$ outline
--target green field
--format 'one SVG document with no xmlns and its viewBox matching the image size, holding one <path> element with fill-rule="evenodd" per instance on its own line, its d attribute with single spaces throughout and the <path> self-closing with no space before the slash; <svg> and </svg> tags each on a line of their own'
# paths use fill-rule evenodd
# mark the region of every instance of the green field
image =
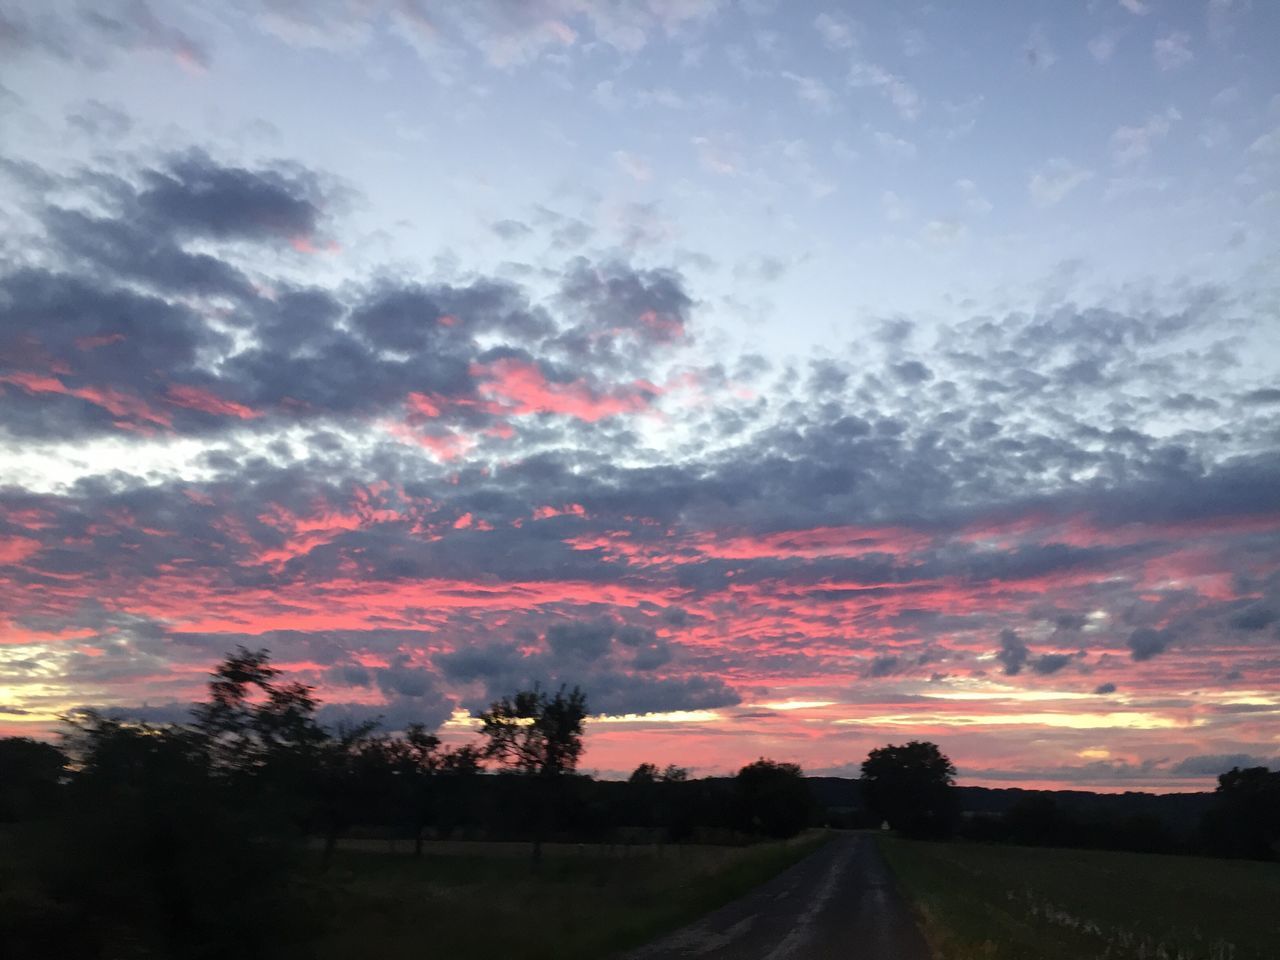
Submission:
<svg viewBox="0 0 1280 960">
<path fill-rule="evenodd" d="M 328 878 L 333 892 L 330 931 L 317 950 L 317 960 L 347 960 L 358 955 L 388 960 L 429 956 L 518 956 L 526 960 L 598 960 L 647 941 L 749 891 L 812 850 L 825 838 L 810 834 L 792 841 L 736 848 L 679 846 L 636 849 L 597 846 L 550 848 L 537 874 L 533 873 L 523 844 L 523 856 L 512 856 L 506 845 L 452 844 L 419 860 L 402 853 L 338 850 Z"/>
<path fill-rule="evenodd" d="M 931 843 L 881 838 L 880 843 L 904 893 L 914 901 L 934 949 L 942 960 L 1075 960 L 1086 957 L 1118 960 L 1275 960 L 1280 956 L 1280 864 L 1187 857 L 960 843 Z"/>
</svg>

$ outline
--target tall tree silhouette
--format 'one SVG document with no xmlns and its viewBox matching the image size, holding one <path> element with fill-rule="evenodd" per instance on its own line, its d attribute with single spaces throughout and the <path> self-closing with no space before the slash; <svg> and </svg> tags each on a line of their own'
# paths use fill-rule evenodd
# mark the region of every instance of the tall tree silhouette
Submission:
<svg viewBox="0 0 1280 960">
<path fill-rule="evenodd" d="M 568 692 L 563 686 L 553 697 L 536 687 L 496 700 L 480 716 L 485 756 L 512 770 L 531 777 L 534 830 L 533 860 L 536 865 L 541 860 L 543 835 L 546 830 L 550 805 L 559 794 L 558 781 L 562 775 L 574 773 L 583 749 L 582 739 L 587 711 L 586 695 L 577 687 Z"/>
<path fill-rule="evenodd" d="M 872 813 L 895 829 L 907 835 L 921 837 L 940 837 L 949 835 L 954 828 L 958 807 L 954 791 L 955 767 L 934 742 L 912 741 L 900 746 L 890 745 L 872 750 L 861 766 L 864 797 Z"/>
<path fill-rule="evenodd" d="M 813 798 L 800 766 L 762 758 L 741 768 L 735 780 L 744 825 L 748 830 L 774 837 L 790 837 L 801 831 L 808 824 L 813 805 Z"/>
</svg>

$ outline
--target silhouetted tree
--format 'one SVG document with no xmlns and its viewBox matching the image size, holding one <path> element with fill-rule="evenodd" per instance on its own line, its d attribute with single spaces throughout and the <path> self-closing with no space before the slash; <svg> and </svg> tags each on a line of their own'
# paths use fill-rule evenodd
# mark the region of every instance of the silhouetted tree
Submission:
<svg viewBox="0 0 1280 960">
<path fill-rule="evenodd" d="M 0 822 L 8 822 L 49 815 L 58 809 L 62 782 L 66 772 L 67 756 L 53 745 L 22 737 L 0 738 Z"/>
<path fill-rule="evenodd" d="M 263 816 L 324 837 L 323 861 L 327 866 L 339 836 L 390 787 L 390 758 L 385 754 L 384 741 L 373 737 L 377 722 L 368 722 L 327 730 L 316 718 L 318 703 L 310 686 L 296 682 L 282 682 L 266 650 L 251 651 L 240 646 L 216 668 L 209 686 L 209 700 L 194 707 L 192 730 L 203 737 L 213 773 L 230 784 L 240 795 L 240 802 L 254 804 Z"/>
<path fill-rule="evenodd" d="M 656 783 L 674 783 L 687 781 L 689 774 L 689 770 L 671 763 L 661 769 L 655 764 L 646 762 L 639 765 L 631 774 L 628 782 L 633 784 Z"/>
<path fill-rule="evenodd" d="M 688 781 L 689 771 L 674 764 L 661 768 L 652 763 L 641 763 L 628 778 L 621 814 L 625 825 L 661 829 L 661 837 L 670 841 L 686 838 L 692 829 L 692 815 L 687 803 L 682 802 L 682 785 Z"/>
<path fill-rule="evenodd" d="M 905 835 L 919 837 L 946 837 L 953 831 L 958 809 L 954 791 L 955 767 L 934 743 L 921 741 L 913 741 L 901 746 L 890 745 L 873 750 L 861 766 L 864 796 L 870 809 L 877 817 Z"/>
<path fill-rule="evenodd" d="M 360 817 L 375 811 L 392 793 L 395 773 L 388 747 L 391 738 L 372 736 L 377 724 L 371 721 L 338 728 L 332 735 L 325 731 L 323 738 L 306 744 L 302 757 L 287 757 L 291 764 L 296 760 L 311 765 L 295 772 L 290 768 L 288 786 L 296 785 L 302 792 L 294 800 L 298 814 L 314 829 L 322 833 L 324 840 L 322 863 L 327 868 L 331 862 L 337 841 Z M 273 772 L 269 765 L 265 772 L 269 777 Z"/>
<path fill-rule="evenodd" d="M 583 749 L 582 739 L 587 710 L 586 696 L 578 687 L 568 691 L 563 687 L 552 697 L 535 686 L 533 690 L 525 690 L 493 702 L 488 710 L 480 715 L 482 734 L 486 741 L 484 755 L 513 770 L 533 778 L 534 838 L 533 858 L 536 865 L 541 859 L 542 836 L 546 828 L 548 805 L 562 775 L 574 773 Z"/>
<path fill-rule="evenodd" d="M 582 738 L 587 707 L 585 694 L 577 687 L 568 692 L 562 687 L 552 698 L 536 687 L 531 690 L 521 691 L 492 703 L 489 710 L 480 715 L 481 732 L 487 741 L 485 755 L 522 773 L 550 776 L 574 772 L 583 749 Z"/>
<path fill-rule="evenodd" d="M 1276 859 L 1280 854 L 1280 771 L 1271 771 L 1266 767 L 1236 768 L 1218 776 L 1218 786 L 1215 792 L 1216 804 L 1204 817 L 1202 830 L 1212 850 L 1221 854 L 1267 860 Z"/>
<path fill-rule="evenodd" d="M 318 705 L 311 687 L 297 682 L 278 682 L 279 670 L 271 665 L 267 650 L 250 651 L 241 646 L 215 669 L 209 685 L 210 701 L 197 705 L 193 711 L 194 727 L 207 738 L 212 762 L 220 773 L 243 778 L 269 774 L 275 788 L 287 787 L 290 780 L 297 779 L 316 762 L 318 752 L 330 738 L 315 716 Z"/>
<path fill-rule="evenodd" d="M 303 891 L 292 876 L 289 850 L 264 831 L 255 807 L 239 804 L 228 783 L 212 772 L 207 741 L 193 728 L 132 723 L 85 711 L 68 718 L 65 744 L 76 771 L 68 789 L 68 812 L 62 820 L 61 848 L 47 856 L 45 881 L 68 931 L 76 931 L 79 942 L 63 954 L 88 957 L 155 956 L 182 958 L 307 956 L 309 938 L 319 929 Z"/>
<path fill-rule="evenodd" d="M 657 783 L 659 776 L 659 770 L 656 764 L 645 762 L 637 766 L 628 779 L 628 782 L 636 785 Z"/>
<path fill-rule="evenodd" d="M 484 752 L 482 748 L 468 744 L 440 751 L 432 784 L 435 801 L 435 822 L 440 834 L 447 837 L 457 829 L 475 825 L 478 821 L 476 801 L 480 785 L 479 775 L 484 769 Z"/>
<path fill-rule="evenodd" d="M 799 764 L 783 763 L 762 758 L 743 767 L 737 775 L 735 782 L 743 823 L 748 830 L 774 837 L 790 837 L 807 827 L 813 807 L 812 795 Z"/>
<path fill-rule="evenodd" d="M 465 782 L 481 771 L 483 763 L 482 750 L 476 746 L 465 745 L 450 749 L 440 749 L 440 740 L 420 724 L 410 724 L 402 735 L 374 738 L 364 749 L 364 763 L 384 781 L 382 799 L 390 808 L 386 819 L 407 826 L 414 841 L 415 855 L 421 856 L 426 829 L 433 824 L 448 833 L 466 814 L 464 795 L 467 791 Z M 377 797 L 367 797 L 366 801 L 377 807 Z"/>
</svg>

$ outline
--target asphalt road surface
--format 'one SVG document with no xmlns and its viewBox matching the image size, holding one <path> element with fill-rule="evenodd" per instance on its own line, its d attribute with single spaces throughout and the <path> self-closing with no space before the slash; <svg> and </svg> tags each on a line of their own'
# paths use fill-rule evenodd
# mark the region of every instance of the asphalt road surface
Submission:
<svg viewBox="0 0 1280 960">
<path fill-rule="evenodd" d="M 906 903 L 896 891 L 887 868 L 873 840 L 869 836 L 852 834 L 834 838 L 808 857 L 740 899 L 659 940 L 625 955 L 624 960 L 676 960 L 686 958 L 711 960 L 930 960 L 930 953 Z"/>
</svg>

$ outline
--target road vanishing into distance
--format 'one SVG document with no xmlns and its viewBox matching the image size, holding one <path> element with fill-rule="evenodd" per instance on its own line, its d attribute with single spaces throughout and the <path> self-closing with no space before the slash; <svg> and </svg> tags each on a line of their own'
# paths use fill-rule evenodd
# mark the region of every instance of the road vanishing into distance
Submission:
<svg viewBox="0 0 1280 960">
<path fill-rule="evenodd" d="M 624 955 L 625 960 L 824 960 L 930 960 L 930 953 L 907 904 L 895 890 L 891 876 L 873 840 L 866 835 L 841 835 L 744 897 L 655 942 Z"/>
</svg>

